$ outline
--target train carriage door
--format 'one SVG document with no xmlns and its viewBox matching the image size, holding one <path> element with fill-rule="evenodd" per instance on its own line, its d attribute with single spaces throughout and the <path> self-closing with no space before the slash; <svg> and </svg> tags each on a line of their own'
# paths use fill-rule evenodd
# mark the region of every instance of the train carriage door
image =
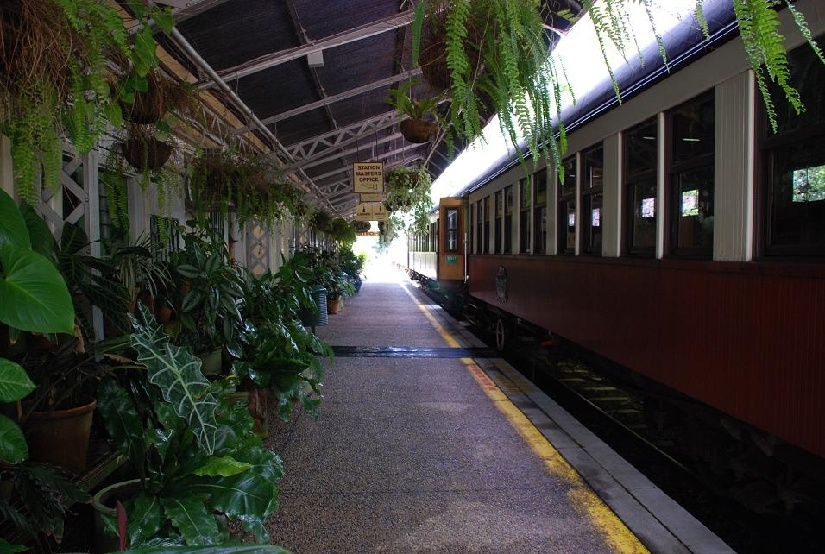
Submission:
<svg viewBox="0 0 825 554">
<path fill-rule="evenodd" d="M 460 198 L 441 198 L 439 204 L 439 226 L 438 273 L 439 281 L 462 281 L 464 276 L 464 225 L 462 209 L 464 204 Z"/>
</svg>

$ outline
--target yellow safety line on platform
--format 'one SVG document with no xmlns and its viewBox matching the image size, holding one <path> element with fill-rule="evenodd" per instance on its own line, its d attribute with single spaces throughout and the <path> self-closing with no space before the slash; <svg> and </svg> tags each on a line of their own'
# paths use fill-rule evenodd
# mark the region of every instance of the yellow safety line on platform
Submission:
<svg viewBox="0 0 825 554">
<path fill-rule="evenodd" d="M 523 413 L 510 400 L 506 395 L 472 358 L 464 357 L 461 361 L 479 385 L 539 458 L 543 461 L 545 466 L 550 473 L 564 480 L 572 486 L 569 496 L 575 507 L 587 515 L 594 524 L 603 534 L 607 543 L 617 552 L 640 554 L 650 552 L 615 514 L 583 480 L 578 473 L 549 442 Z M 460 343 L 452 335 L 429 311 L 424 305 L 417 303 L 420 309 L 450 348 L 460 348 Z M 417 301 L 406 287 L 406 292 Z"/>
</svg>

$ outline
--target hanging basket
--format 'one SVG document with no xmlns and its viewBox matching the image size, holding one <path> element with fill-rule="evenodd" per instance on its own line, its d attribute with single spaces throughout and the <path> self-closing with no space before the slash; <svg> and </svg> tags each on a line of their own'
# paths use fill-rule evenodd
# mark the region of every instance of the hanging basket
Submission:
<svg viewBox="0 0 825 554">
<path fill-rule="evenodd" d="M 413 143 L 424 143 L 429 142 L 437 136 L 438 131 L 438 127 L 437 123 L 427 121 L 419 119 L 408 118 L 400 122 L 400 131 L 406 140 Z"/>
<path fill-rule="evenodd" d="M 123 118 L 129 122 L 141 124 L 157 124 L 169 111 L 185 109 L 193 97 L 184 84 L 179 83 L 155 71 L 147 73 L 147 91 L 135 91 L 133 105 L 122 104 Z"/>
<path fill-rule="evenodd" d="M 162 142 L 153 137 L 129 138 L 121 144 L 122 151 L 126 161 L 136 169 L 142 172 L 147 170 L 154 171 L 161 169 L 170 158 L 173 152 L 173 148 L 172 144 L 166 142 Z"/>
<path fill-rule="evenodd" d="M 450 70 L 447 64 L 446 55 L 446 20 L 449 4 L 445 2 L 446 6 L 439 10 L 437 15 L 429 16 L 424 24 L 419 51 L 419 61 L 423 77 L 431 87 L 439 91 L 445 91 L 451 88 Z M 484 38 L 485 21 L 487 17 L 485 14 L 473 14 L 468 22 L 467 29 L 467 36 L 463 41 L 468 45 L 467 52 L 468 60 L 475 73 L 481 71 L 480 56 L 480 45 Z"/>
<path fill-rule="evenodd" d="M 369 221 L 356 221 L 352 224 L 357 232 L 367 232 L 371 229 L 371 225 Z"/>
</svg>

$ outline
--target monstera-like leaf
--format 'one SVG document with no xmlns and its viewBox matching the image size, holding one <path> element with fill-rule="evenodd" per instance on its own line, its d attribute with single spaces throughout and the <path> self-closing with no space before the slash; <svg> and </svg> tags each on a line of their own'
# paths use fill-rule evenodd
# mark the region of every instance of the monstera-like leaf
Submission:
<svg viewBox="0 0 825 554">
<path fill-rule="evenodd" d="M 14 402 L 27 396 L 35 387 L 21 366 L 7 359 L 0 358 L 0 403 Z M 20 463 L 28 457 L 28 450 L 26 441 L 21 429 L 16 423 L 6 416 L 0 415 L 0 461 L 8 463 Z"/>
<path fill-rule="evenodd" d="M 72 333 L 74 328 L 74 311 L 70 295 L 64 280 L 55 266 L 49 259 L 32 249 L 29 230 L 21 212 L 8 194 L 0 189 L 0 299 L 0 321 L 20 330 L 50 333 Z"/>
<path fill-rule="evenodd" d="M 211 385 L 201 372 L 201 361 L 186 349 L 171 344 L 169 338 L 158 324 L 154 322 L 154 317 L 144 305 L 140 309 L 144 323 L 133 317 L 133 326 L 136 332 L 131 335 L 131 343 L 138 353 L 138 360 L 146 366 L 149 381 L 160 389 L 165 401 L 169 403 L 177 415 L 186 420 L 197 440 L 200 448 L 206 453 L 211 455 L 215 449 L 218 429 L 215 417 L 218 402 L 210 391 Z"/>
</svg>

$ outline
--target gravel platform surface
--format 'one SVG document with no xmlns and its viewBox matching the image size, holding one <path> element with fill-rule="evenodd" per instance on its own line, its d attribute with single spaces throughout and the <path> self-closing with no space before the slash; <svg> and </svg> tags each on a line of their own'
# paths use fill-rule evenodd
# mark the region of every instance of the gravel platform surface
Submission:
<svg viewBox="0 0 825 554">
<path fill-rule="evenodd" d="M 291 422 L 274 424 L 267 444 L 283 457 L 287 475 L 281 481 L 280 509 L 269 525 L 272 541 L 298 554 L 359 552 L 482 552 L 603 553 L 620 551 L 607 532 L 588 516 L 589 504 L 582 500 L 581 480 L 548 471 L 546 463 L 535 453 L 480 386 L 461 359 L 339 356 L 327 371 L 319 419 L 298 412 Z M 359 294 L 346 300 L 342 313 L 330 316 L 329 325 L 317 329 L 318 335 L 333 346 L 448 347 L 419 304 L 432 303 L 399 274 L 391 274 L 389 279 L 368 278 Z"/>
</svg>

